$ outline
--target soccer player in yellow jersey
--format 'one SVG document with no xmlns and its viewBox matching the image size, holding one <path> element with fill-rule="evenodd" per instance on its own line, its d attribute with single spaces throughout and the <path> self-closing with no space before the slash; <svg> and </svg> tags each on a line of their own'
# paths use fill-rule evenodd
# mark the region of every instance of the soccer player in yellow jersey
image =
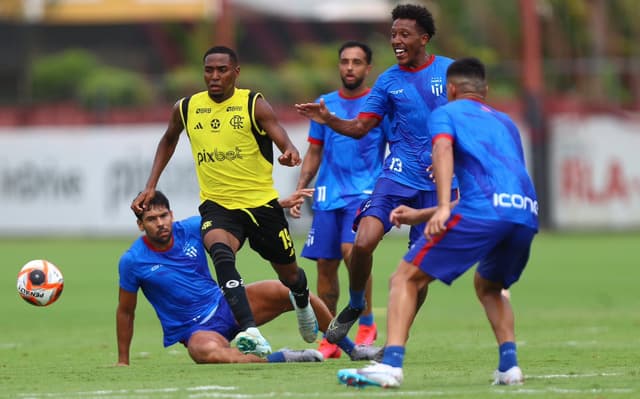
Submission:
<svg viewBox="0 0 640 399">
<path fill-rule="evenodd" d="M 236 337 L 236 345 L 241 351 L 264 356 L 272 352 L 270 345 L 257 328 L 247 297 L 243 281 L 236 267 L 235 255 L 247 238 L 251 247 L 272 265 L 282 283 L 289 288 L 291 300 L 296 311 L 300 333 L 306 342 L 315 342 L 318 327 L 314 313 L 310 305 L 306 274 L 297 265 L 293 243 L 283 209 L 277 202 L 278 194 L 273 185 L 273 142 L 281 152 L 278 161 L 283 165 L 293 167 L 301 163 L 300 154 L 279 122 L 269 103 L 258 93 L 235 87 L 241 69 L 235 51 L 225 46 L 215 46 L 206 51 L 203 58 L 206 90 L 181 99 L 174 105 L 168 126 L 158 145 L 150 174 L 144 189 L 134 200 L 130 208 L 137 214 L 143 212 L 153 197 L 160 176 L 175 150 L 181 133 L 185 130 L 190 141 L 200 190 L 201 233 L 204 245 L 212 260 L 219 285 L 242 331 Z"/>
</svg>

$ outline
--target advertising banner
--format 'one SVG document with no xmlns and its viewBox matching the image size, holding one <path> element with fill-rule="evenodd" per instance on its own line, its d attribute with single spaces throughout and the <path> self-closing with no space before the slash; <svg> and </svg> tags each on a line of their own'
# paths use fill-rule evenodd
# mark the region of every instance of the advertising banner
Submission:
<svg viewBox="0 0 640 399">
<path fill-rule="evenodd" d="M 610 116 L 585 117 L 584 116 L 556 116 L 552 121 L 551 169 L 553 193 L 552 207 L 555 226 L 564 229 L 604 229 L 611 230 L 636 228 L 640 227 L 640 158 L 637 153 L 640 148 L 640 121 L 636 119 L 626 119 Z"/>
<path fill-rule="evenodd" d="M 134 197 L 143 189 L 151 167 L 157 145 L 166 125 L 123 126 L 51 128 L 45 127 L 22 128 L 18 131 L 0 130 L 0 235 L 24 235 L 60 233 L 91 235 L 137 233 L 134 216 L 129 206 Z M 199 194 L 188 138 L 183 134 L 174 155 L 162 175 L 157 188 L 168 194 L 176 219 L 198 214 Z M 300 168 L 284 168 L 276 160 L 274 164 L 274 182 L 281 195 L 289 195 L 295 188 Z M 306 150 L 306 125 L 298 127 L 299 134 L 295 134 L 296 126 L 288 127 L 289 133 L 302 153 Z M 276 148 L 274 155 L 279 154 Z"/>
</svg>

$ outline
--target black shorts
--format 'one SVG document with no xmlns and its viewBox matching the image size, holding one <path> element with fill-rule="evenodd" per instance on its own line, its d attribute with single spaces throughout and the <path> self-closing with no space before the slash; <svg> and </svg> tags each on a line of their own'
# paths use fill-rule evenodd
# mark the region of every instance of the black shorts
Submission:
<svg viewBox="0 0 640 399">
<path fill-rule="evenodd" d="M 215 229 L 222 229 L 231 233 L 240 241 L 240 248 L 247 238 L 250 246 L 263 258 L 273 263 L 283 265 L 293 263 L 296 259 L 293 241 L 288 228 L 288 223 L 283 210 L 276 198 L 267 204 L 256 208 L 228 209 L 210 200 L 205 201 L 198 207 L 202 219 L 201 232 L 202 238 L 209 231 Z"/>
</svg>

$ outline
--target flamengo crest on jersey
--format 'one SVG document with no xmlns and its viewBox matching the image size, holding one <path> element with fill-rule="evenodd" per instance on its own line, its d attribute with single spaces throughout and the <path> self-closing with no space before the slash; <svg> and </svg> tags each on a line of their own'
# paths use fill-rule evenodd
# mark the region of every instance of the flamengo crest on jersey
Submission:
<svg viewBox="0 0 640 399">
<path fill-rule="evenodd" d="M 201 202 L 211 200 L 229 209 L 251 208 L 261 206 L 278 197 L 278 193 L 273 186 L 273 142 L 256 122 L 254 112 L 256 101 L 262 94 L 236 88 L 232 97 L 218 104 L 210 98 L 207 91 L 197 93 L 180 101 L 181 117 L 190 141 L 199 185 Z"/>
</svg>

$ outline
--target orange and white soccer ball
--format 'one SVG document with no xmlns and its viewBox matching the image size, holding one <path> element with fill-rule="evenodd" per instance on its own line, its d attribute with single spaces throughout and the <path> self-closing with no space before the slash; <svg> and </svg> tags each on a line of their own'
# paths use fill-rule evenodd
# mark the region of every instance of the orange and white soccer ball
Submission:
<svg viewBox="0 0 640 399">
<path fill-rule="evenodd" d="M 60 296 L 63 290 L 64 283 L 61 271 L 51 262 L 44 260 L 32 260 L 23 266 L 19 273 L 17 279 L 17 289 L 20 296 L 29 303 L 35 306 L 47 306 L 55 302 Z"/>
</svg>

